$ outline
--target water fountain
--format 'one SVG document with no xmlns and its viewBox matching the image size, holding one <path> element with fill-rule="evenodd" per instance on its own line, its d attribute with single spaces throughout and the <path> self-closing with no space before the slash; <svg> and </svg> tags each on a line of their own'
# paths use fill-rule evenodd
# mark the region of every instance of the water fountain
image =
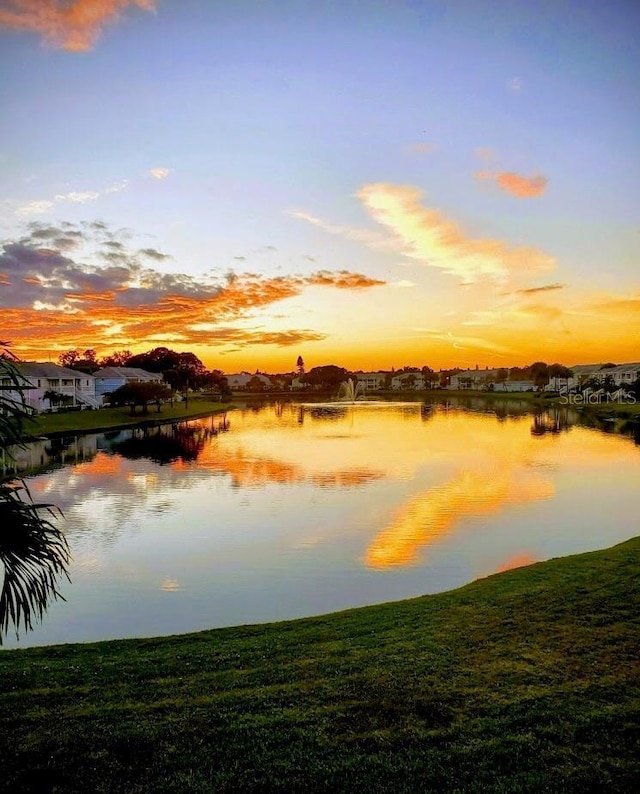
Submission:
<svg viewBox="0 0 640 794">
<path fill-rule="evenodd" d="M 366 388 L 363 382 L 359 381 L 354 378 L 351 378 L 341 383 L 338 391 L 337 400 L 340 402 L 354 402 L 359 399 L 365 399 Z"/>
</svg>

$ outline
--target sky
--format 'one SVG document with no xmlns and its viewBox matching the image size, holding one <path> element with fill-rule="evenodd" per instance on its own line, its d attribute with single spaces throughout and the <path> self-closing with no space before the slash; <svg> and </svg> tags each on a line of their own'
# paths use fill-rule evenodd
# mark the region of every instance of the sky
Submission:
<svg viewBox="0 0 640 794">
<path fill-rule="evenodd" d="M 101 355 L 126 348 L 138 353 L 160 345 L 197 354 L 211 369 L 278 372 L 292 371 L 299 355 L 308 367 L 334 363 L 355 370 L 421 367 L 523 366 L 537 360 L 567 364 L 640 361 L 640 4 L 631 0 L 193 0 L 0 0 L 0 336 L 24 360 L 55 360 L 64 350 L 94 348 Z"/>
</svg>

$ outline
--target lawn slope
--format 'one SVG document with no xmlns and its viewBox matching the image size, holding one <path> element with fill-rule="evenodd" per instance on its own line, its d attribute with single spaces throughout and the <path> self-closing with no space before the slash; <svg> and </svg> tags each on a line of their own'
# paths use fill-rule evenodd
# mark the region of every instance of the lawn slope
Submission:
<svg viewBox="0 0 640 794">
<path fill-rule="evenodd" d="M 610 549 L 551 561 L 493 576 L 448 593 L 293 622 L 219 630 L 175 637 L 0 652 L 0 787 L 7 791 L 148 792 L 238 791 L 453 792 L 631 792 L 640 778 L 640 601 L 639 586 L 640 538 Z"/>
</svg>

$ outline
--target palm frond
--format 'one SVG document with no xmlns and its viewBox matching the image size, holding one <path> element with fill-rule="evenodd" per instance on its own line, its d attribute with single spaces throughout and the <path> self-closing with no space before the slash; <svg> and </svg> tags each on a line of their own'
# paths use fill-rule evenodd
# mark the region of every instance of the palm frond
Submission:
<svg viewBox="0 0 640 794">
<path fill-rule="evenodd" d="M 65 536 L 47 515 L 53 518 L 61 514 L 53 505 L 33 503 L 24 483 L 0 484 L 0 562 L 4 568 L 4 581 L 0 598 L 0 643 L 12 623 L 18 637 L 21 626 L 26 630 L 32 630 L 34 619 L 41 620 L 46 609 L 52 600 L 63 597 L 58 588 L 58 580 L 62 575 L 69 579 L 67 569 L 70 559 L 70 550 Z"/>
</svg>

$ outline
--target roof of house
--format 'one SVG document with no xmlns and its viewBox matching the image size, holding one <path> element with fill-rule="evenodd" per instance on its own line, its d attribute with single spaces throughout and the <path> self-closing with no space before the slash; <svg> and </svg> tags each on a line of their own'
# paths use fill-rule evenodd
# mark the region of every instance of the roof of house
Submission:
<svg viewBox="0 0 640 794">
<path fill-rule="evenodd" d="M 53 363 L 45 362 L 15 362 L 15 365 L 22 375 L 26 377 L 31 377 L 53 379 L 81 379 L 94 377 L 86 373 L 61 366 Z"/>
<path fill-rule="evenodd" d="M 94 377 L 101 379 L 119 379 L 144 381 L 151 380 L 162 380 L 162 373 L 152 373 L 140 368 L 124 367 L 105 367 L 95 372 Z"/>
<path fill-rule="evenodd" d="M 230 385 L 245 385 L 254 377 L 256 377 L 264 383 L 268 384 L 272 383 L 270 377 L 262 373 L 254 373 L 242 372 L 242 373 L 226 375 L 227 381 Z"/>
</svg>

